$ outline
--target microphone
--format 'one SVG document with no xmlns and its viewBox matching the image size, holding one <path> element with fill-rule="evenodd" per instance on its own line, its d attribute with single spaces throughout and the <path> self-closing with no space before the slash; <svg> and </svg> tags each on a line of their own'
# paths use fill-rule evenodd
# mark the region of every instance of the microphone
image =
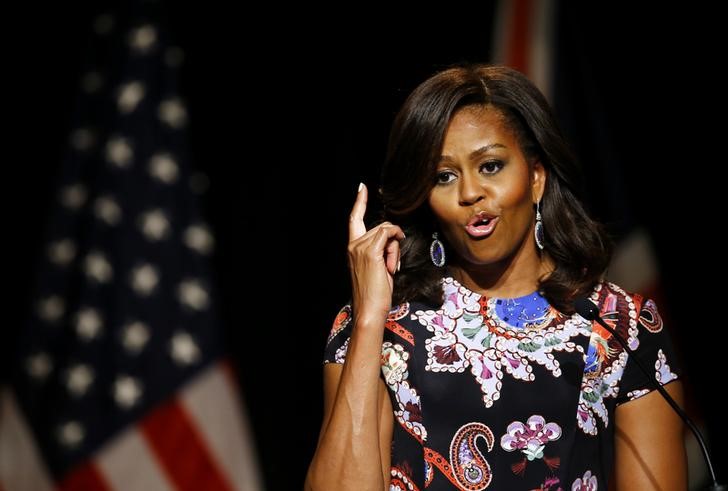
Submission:
<svg viewBox="0 0 728 491">
<path fill-rule="evenodd" d="M 672 408 L 690 429 L 698 441 L 712 480 L 712 484 L 708 487 L 708 491 L 728 491 L 728 486 L 720 484 L 717 481 L 713 466 L 705 443 L 702 436 L 696 426 L 682 409 L 677 404 L 650 372 L 645 367 L 620 335 L 600 317 L 598 307 L 586 297 L 580 297 L 575 300 L 574 305 L 575 309 L 580 316 L 587 320 L 595 320 L 603 327 L 612 334 L 631 357 L 650 382 L 659 392 Z"/>
</svg>

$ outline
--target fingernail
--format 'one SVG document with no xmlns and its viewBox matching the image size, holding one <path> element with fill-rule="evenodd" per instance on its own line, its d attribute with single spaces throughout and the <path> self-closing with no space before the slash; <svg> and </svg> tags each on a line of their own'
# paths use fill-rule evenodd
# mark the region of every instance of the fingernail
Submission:
<svg viewBox="0 0 728 491">
<path fill-rule="evenodd" d="M 398 260 L 396 271 L 399 272 L 400 270 L 401 264 L 401 260 Z"/>
<path fill-rule="evenodd" d="M 356 192 L 360 192 L 363 188 L 364 184 L 360 182 L 358 187 L 358 191 Z"/>
</svg>

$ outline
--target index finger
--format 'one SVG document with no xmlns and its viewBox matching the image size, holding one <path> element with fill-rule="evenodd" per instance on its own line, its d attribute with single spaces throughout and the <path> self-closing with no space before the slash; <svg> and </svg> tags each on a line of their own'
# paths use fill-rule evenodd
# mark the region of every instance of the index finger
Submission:
<svg viewBox="0 0 728 491">
<path fill-rule="evenodd" d="M 359 188 L 353 208 L 350 216 L 349 225 L 349 240 L 350 242 L 362 236 L 366 233 L 366 228 L 364 223 L 368 194 L 368 188 L 362 183 L 360 183 Z"/>
</svg>

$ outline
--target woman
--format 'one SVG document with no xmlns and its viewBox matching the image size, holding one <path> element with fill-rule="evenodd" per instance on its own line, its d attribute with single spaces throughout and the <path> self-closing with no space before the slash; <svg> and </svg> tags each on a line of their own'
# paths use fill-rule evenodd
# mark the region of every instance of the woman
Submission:
<svg viewBox="0 0 728 491">
<path fill-rule="evenodd" d="M 324 372 L 325 407 L 319 442 L 306 479 L 307 490 L 520 489 L 686 489 L 686 465 L 681 422 L 608 331 L 574 313 L 575 298 L 586 295 L 599 307 L 600 315 L 622 335 L 681 406 L 683 402 L 671 345 L 653 301 L 602 280 L 612 248 L 601 226 L 589 218 L 579 199 L 578 167 L 568 151 L 544 98 L 522 74 L 504 67 L 478 65 L 448 69 L 423 82 L 409 97 L 394 122 L 382 180 L 383 222 L 367 231 L 363 220 L 369 190 L 361 185 L 350 217 L 348 254 L 354 298 L 337 316 L 327 344 Z"/>
</svg>

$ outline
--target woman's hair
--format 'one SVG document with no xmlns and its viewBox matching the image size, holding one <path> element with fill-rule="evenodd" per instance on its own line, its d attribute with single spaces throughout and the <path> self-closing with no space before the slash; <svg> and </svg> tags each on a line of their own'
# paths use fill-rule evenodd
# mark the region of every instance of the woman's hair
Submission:
<svg viewBox="0 0 728 491">
<path fill-rule="evenodd" d="M 442 279 L 446 269 L 433 266 L 429 256 L 429 249 L 436 222 L 429 208 L 427 198 L 436 181 L 436 171 L 448 125 L 456 111 L 466 106 L 490 106 L 501 112 L 528 160 L 539 159 L 548 172 L 541 210 L 545 233 L 544 250 L 555 262 L 554 272 L 540 280 L 539 289 L 552 306 L 564 313 L 573 313 L 573 298 L 588 292 L 601 278 L 610 260 L 612 243 L 602 226 L 589 217 L 581 201 L 583 183 L 580 169 L 565 142 L 546 100 L 536 87 L 521 73 L 508 67 L 477 64 L 451 68 L 434 75 L 418 86 L 408 97 L 394 120 L 381 181 L 383 219 L 401 225 L 407 237 L 401 244 L 401 271 L 395 275 L 393 304 L 417 299 L 439 307 L 442 301 Z"/>
</svg>

